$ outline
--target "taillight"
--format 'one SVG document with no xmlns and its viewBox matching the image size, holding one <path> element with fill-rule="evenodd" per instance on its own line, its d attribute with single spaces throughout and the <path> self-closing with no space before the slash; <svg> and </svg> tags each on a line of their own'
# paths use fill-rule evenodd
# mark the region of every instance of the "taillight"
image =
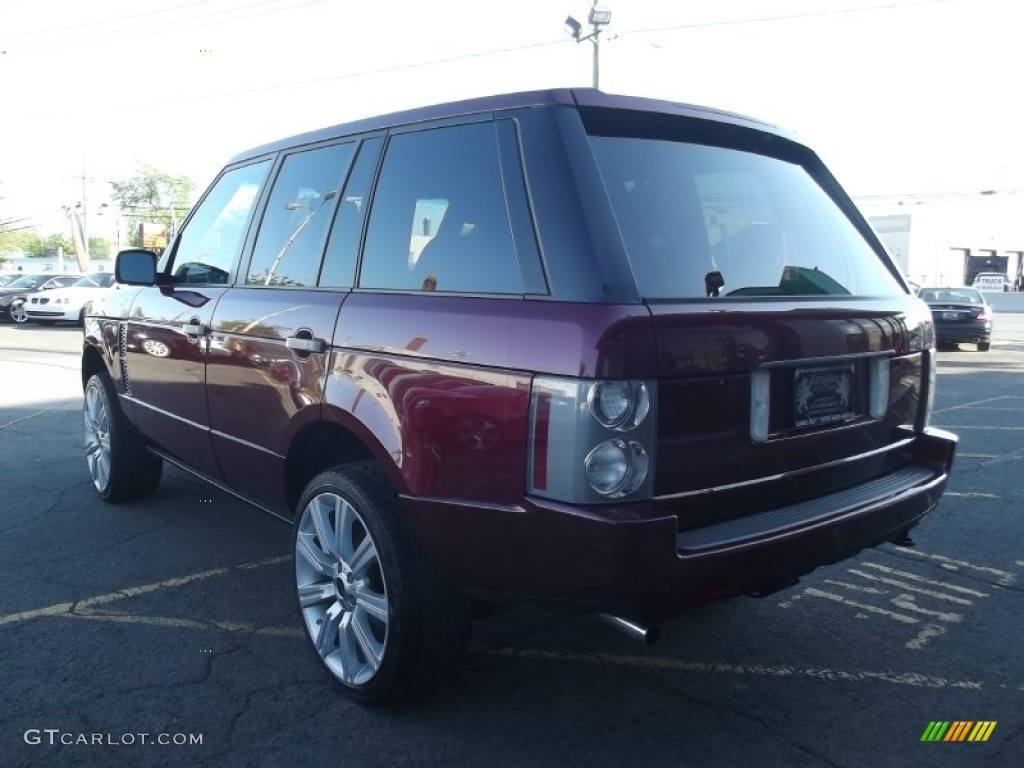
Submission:
<svg viewBox="0 0 1024 768">
<path fill-rule="evenodd" d="M 978 323 L 983 323 L 990 322 L 992 318 L 992 313 L 991 308 L 987 305 L 982 308 L 982 309 L 978 316 L 976 317 L 975 322 Z"/>
<path fill-rule="evenodd" d="M 538 375 L 532 384 L 529 430 L 528 483 L 530 493 L 556 500 L 579 503 L 651 498 L 653 486 L 653 461 L 656 432 L 656 390 L 654 382 L 635 380 L 591 381 Z"/>
</svg>

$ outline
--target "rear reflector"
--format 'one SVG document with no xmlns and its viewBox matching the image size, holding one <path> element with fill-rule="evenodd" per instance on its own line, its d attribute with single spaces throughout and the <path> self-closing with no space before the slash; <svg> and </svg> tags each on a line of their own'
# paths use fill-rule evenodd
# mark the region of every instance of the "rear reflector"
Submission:
<svg viewBox="0 0 1024 768">
<path fill-rule="evenodd" d="M 540 490 L 547 490 L 548 450 L 550 420 L 551 394 L 544 392 L 539 392 L 536 397 L 536 407 L 534 424 L 533 465 L 533 488 Z"/>
<path fill-rule="evenodd" d="M 769 429 L 770 397 L 770 385 L 769 372 L 765 370 L 756 370 L 751 373 L 750 427 L 751 439 L 755 442 L 765 442 L 768 437 Z"/>
<path fill-rule="evenodd" d="M 869 401 L 869 415 L 875 419 L 880 419 L 887 413 L 889 400 L 890 378 L 890 361 L 888 357 L 873 358 L 870 362 Z"/>
</svg>

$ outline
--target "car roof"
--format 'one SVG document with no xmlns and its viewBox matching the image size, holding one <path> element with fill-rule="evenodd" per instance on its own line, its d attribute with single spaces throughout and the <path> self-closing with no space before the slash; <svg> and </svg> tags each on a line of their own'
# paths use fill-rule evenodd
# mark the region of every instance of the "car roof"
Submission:
<svg viewBox="0 0 1024 768">
<path fill-rule="evenodd" d="M 288 148 L 349 135 L 436 120 L 504 110 L 546 106 L 579 106 L 658 113 L 710 120 L 748 127 L 796 140 L 795 135 L 781 128 L 750 117 L 711 108 L 688 104 L 641 97 L 610 94 L 591 88 L 560 88 L 495 95 L 422 107 L 358 120 L 293 136 L 255 147 L 234 156 L 229 165 Z"/>
</svg>

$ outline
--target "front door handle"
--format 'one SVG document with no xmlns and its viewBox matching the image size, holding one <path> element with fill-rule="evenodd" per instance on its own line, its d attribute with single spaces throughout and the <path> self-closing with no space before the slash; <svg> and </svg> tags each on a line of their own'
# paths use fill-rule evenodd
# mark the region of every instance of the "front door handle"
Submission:
<svg viewBox="0 0 1024 768">
<path fill-rule="evenodd" d="M 306 338 L 298 336 L 294 336 L 286 338 L 286 346 L 290 349 L 301 352 L 322 354 L 327 348 L 327 342 L 321 338 Z"/>
</svg>

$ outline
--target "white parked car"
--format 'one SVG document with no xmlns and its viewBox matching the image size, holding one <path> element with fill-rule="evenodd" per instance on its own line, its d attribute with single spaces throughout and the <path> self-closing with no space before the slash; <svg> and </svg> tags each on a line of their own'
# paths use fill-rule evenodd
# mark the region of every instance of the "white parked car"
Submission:
<svg viewBox="0 0 1024 768">
<path fill-rule="evenodd" d="M 81 323 L 86 305 L 115 287 L 114 273 L 93 273 L 84 276 L 70 286 L 52 290 L 28 297 L 25 302 L 24 307 L 28 320 L 47 324 L 62 321 Z"/>
</svg>

